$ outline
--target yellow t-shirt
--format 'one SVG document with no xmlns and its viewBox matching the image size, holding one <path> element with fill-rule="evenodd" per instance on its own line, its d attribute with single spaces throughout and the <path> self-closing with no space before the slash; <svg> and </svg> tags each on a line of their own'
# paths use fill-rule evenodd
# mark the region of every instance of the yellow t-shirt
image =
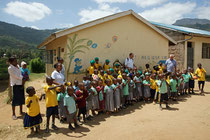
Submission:
<svg viewBox="0 0 210 140">
<path fill-rule="evenodd" d="M 119 78 L 123 79 L 122 75 L 120 73 L 120 76 L 119 74 L 117 78 Z"/>
<path fill-rule="evenodd" d="M 96 63 L 95 62 L 95 67 L 98 71 L 98 68 L 102 66 L 99 62 L 98 64 Z"/>
<path fill-rule="evenodd" d="M 110 69 L 110 66 L 105 64 L 104 65 L 104 70 L 107 71 L 107 69 Z"/>
<path fill-rule="evenodd" d="M 195 74 L 199 76 L 198 79 L 198 81 L 205 81 L 205 77 L 206 71 L 204 68 L 199 69 L 201 68 L 197 68 L 195 72 Z"/>
<path fill-rule="evenodd" d="M 156 70 L 152 70 L 152 74 L 155 74 L 156 72 Z"/>
<path fill-rule="evenodd" d="M 94 66 L 89 66 L 87 70 L 88 70 L 90 75 L 92 75 L 94 72 Z"/>
<path fill-rule="evenodd" d="M 103 74 L 103 76 L 99 74 L 98 73 L 98 77 L 103 81 L 103 85 L 105 85 L 105 76 Z"/>
<path fill-rule="evenodd" d="M 113 80 L 111 79 L 115 78 L 111 75 L 105 74 L 105 79 L 110 79 L 111 81 L 111 86 L 113 84 Z"/>
<path fill-rule="evenodd" d="M 32 100 L 32 104 L 31 102 L 30 107 L 27 107 L 27 111 L 26 111 L 29 116 L 34 117 L 38 115 L 39 114 L 40 114 L 39 98 L 37 95 L 36 95 L 34 95 L 31 97 L 28 96 L 25 101 L 26 107 L 28 105 L 31 100 Z"/>
<path fill-rule="evenodd" d="M 46 107 L 54 107 L 58 105 L 57 96 L 56 90 L 54 89 L 50 90 L 47 88 L 53 87 L 53 85 L 49 86 L 51 85 L 46 85 L 44 88 L 45 95 Z"/>
<path fill-rule="evenodd" d="M 119 70 L 118 73 L 118 75 L 121 75 L 121 70 Z"/>
<path fill-rule="evenodd" d="M 150 88 L 155 90 L 156 88 L 156 84 L 154 79 L 150 78 L 150 82 L 151 84 Z"/>
<path fill-rule="evenodd" d="M 168 75 L 166 80 L 169 85 L 170 83 L 170 75 L 169 77 Z"/>
</svg>

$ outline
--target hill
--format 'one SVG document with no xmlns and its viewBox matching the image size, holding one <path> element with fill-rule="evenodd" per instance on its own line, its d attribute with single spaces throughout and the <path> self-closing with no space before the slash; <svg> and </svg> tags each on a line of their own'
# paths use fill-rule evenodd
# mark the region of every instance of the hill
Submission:
<svg viewBox="0 0 210 140">
<path fill-rule="evenodd" d="M 210 31 L 210 20 L 206 19 L 199 19 L 195 18 L 195 19 L 188 18 L 185 18 L 178 20 L 172 25 L 176 25 L 181 26 L 194 28 L 204 30 Z"/>
<path fill-rule="evenodd" d="M 21 27 L 16 25 L 3 22 L 0 21 L 0 48 L 11 48 L 15 49 L 15 48 L 19 49 L 20 48 L 34 48 L 39 44 L 47 37 L 54 32 L 58 31 L 60 29 L 44 30 L 38 30 L 27 27 Z"/>
</svg>

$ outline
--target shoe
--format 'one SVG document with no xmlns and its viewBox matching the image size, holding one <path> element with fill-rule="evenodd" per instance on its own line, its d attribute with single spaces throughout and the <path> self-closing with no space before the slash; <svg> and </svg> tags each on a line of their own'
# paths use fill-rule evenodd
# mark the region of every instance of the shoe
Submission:
<svg viewBox="0 0 210 140">
<path fill-rule="evenodd" d="M 162 106 L 159 107 L 161 111 L 163 110 Z"/>
<path fill-rule="evenodd" d="M 75 128 L 81 127 L 76 123 L 74 123 Z"/>
<path fill-rule="evenodd" d="M 45 133 L 49 133 L 49 128 L 48 126 L 45 130 Z"/>
<path fill-rule="evenodd" d="M 72 128 L 72 124 L 71 126 L 70 124 L 68 128 L 73 131 L 74 130 L 76 129 L 73 127 Z"/>
<path fill-rule="evenodd" d="M 166 104 L 166 108 L 169 109 L 171 107 L 167 105 Z"/>
<path fill-rule="evenodd" d="M 154 106 L 156 104 L 154 100 L 153 103 Z"/>
<path fill-rule="evenodd" d="M 89 121 L 92 120 L 90 116 L 89 115 L 86 119 Z"/>
<path fill-rule="evenodd" d="M 14 115 L 12 116 L 13 120 L 17 120 L 17 119 L 16 115 Z"/>
<path fill-rule="evenodd" d="M 57 130 L 59 128 L 54 124 L 53 123 L 51 128 L 55 130 Z"/>
</svg>

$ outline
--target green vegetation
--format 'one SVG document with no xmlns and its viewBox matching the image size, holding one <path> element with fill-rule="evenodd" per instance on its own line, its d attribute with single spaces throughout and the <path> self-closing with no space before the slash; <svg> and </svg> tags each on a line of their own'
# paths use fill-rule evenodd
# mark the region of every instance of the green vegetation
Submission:
<svg viewBox="0 0 210 140">
<path fill-rule="evenodd" d="M 1 58 L 0 61 L 0 80 L 3 80 L 8 79 L 9 75 L 8 74 L 8 68 L 7 59 L 5 58 Z"/>
<path fill-rule="evenodd" d="M 30 63 L 30 68 L 31 72 L 36 73 L 41 73 L 45 72 L 45 63 L 39 58 L 35 58 L 31 60 Z"/>
</svg>

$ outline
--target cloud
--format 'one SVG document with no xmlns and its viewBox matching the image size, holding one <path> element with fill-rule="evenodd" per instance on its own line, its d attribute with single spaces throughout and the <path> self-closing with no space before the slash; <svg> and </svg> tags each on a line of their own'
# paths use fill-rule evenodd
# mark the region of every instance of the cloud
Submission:
<svg viewBox="0 0 210 140">
<path fill-rule="evenodd" d="M 198 18 L 203 19 L 209 19 L 210 21 L 210 6 L 203 6 L 196 9 L 196 14 Z"/>
<path fill-rule="evenodd" d="M 71 24 L 67 23 L 61 23 L 63 24 L 59 24 L 60 28 L 70 28 L 74 26 L 74 25 L 70 23 Z"/>
<path fill-rule="evenodd" d="M 4 9 L 5 12 L 11 15 L 15 16 L 24 20 L 28 22 L 32 22 L 37 21 L 42 19 L 46 16 L 51 14 L 51 10 L 48 7 L 41 3 L 34 2 L 30 3 L 25 3 L 20 1 L 17 1 L 13 2 L 9 2 Z"/>
<path fill-rule="evenodd" d="M 146 19 L 150 21 L 154 21 L 168 24 L 172 24 L 178 19 L 180 19 L 184 17 L 184 15 L 186 15 L 192 12 L 196 6 L 196 3 L 187 2 L 185 3 L 168 3 L 162 6 L 163 7 L 154 8 L 150 10 L 146 10 L 141 13 L 138 13 Z"/>
<path fill-rule="evenodd" d="M 93 8 L 85 9 L 81 10 L 78 14 L 80 17 L 81 15 L 80 22 L 80 23 L 84 23 L 90 21 L 103 17 L 119 12 L 120 12 L 122 11 L 118 8 L 120 7 L 110 7 L 110 5 L 108 4 L 106 4 L 102 3 L 104 4 L 99 4 L 98 9 L 91 9 Z"/>
<path fill-rule="evenodd" d="M 100 4 L 103 3 L 133 3 L 140 7 L 146 7 L 158 5 L 163 3 L 169 0 L 93 0 L 96 2 Z"/>
<path fill-rule="evenodd" d="M 30 28 L 38 30 L 40 29 L 36 26 L 30 26 Z"/>
</svg>

